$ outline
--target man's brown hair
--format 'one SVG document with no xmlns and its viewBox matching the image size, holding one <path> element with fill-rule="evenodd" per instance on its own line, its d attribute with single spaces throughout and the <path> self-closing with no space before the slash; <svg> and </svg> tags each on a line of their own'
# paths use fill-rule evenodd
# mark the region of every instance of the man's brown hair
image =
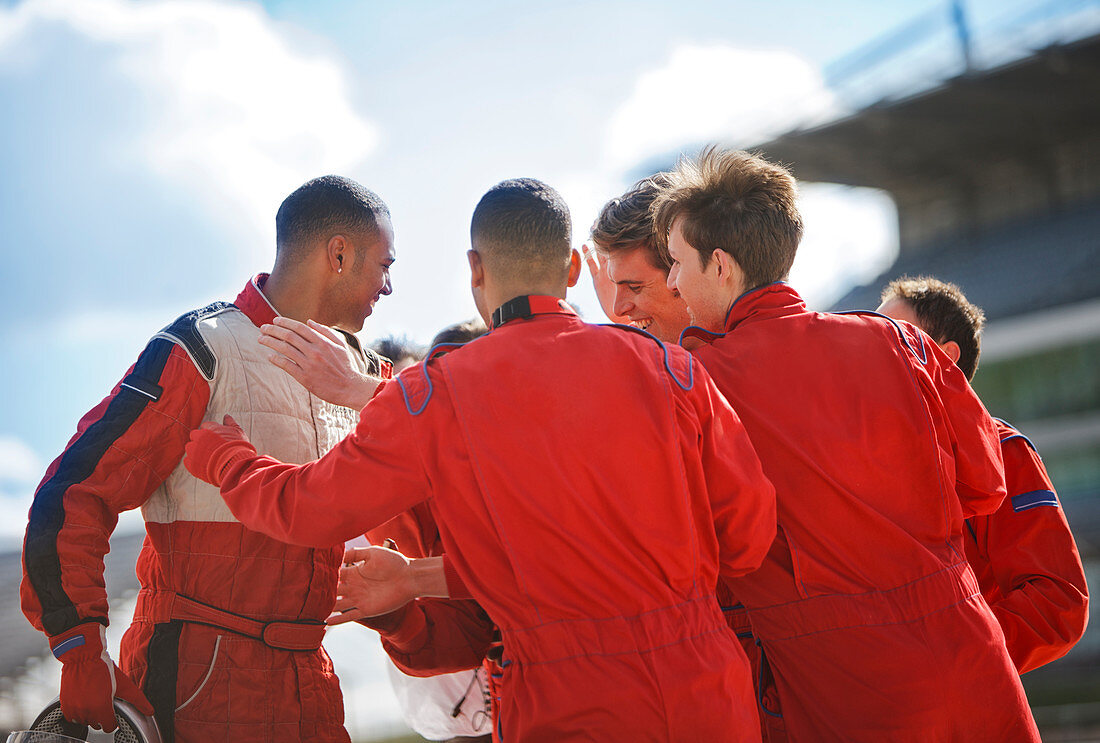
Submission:
<svg viewBox="0 0 1100 743">
<path fill-rule="evenodd" d="M 599 251 L 611 253 L 643 249 L 652 265 L 667 273 L 671 268 L 671 259 L 666 246 L 658 241 L 653 222 L 652 204 L 662 189 L 671 184 L 667 173 L 659 173 L 638 182 L 622 195 L 607 202 L 601 210 L 591 230 L 591 240 Z"/>
<path fill-rule="evenodd" d="M 903 300 L 912 308 L 925 332 L 939 344 L 953 341 L 959 346 L 960 355 L 957 365 L 971 381 L 976 372 L 980 355 L 980 337 L 985 324 L 985 317 L 982 309 L 969 302 L 957 285 L 929 277 L 902 277 L 891 282 L 882 292 L 881 301 L 885 302 L 894 299 Z"/>
<path fill-rule="evenodd" d="M 785 279 L 789 273 L 803 232 L 803 222 L 797 207 L 797 187 L 795 179 L 787 169 L 753 154 L 710 146 L 693 159 L 681 159 L 674 170 L 669 173 L 669 186 L 662 191 L 653 204 L 654 224 L 658 242 L 666 247 L 671 226 L 682 217 L 681 227 L 685 240 L 699 252 L 703 267 L 708 266 L 713 249 L 720 249 L 731 255 L 745 274 L 747 290 Z"/>
</svg>

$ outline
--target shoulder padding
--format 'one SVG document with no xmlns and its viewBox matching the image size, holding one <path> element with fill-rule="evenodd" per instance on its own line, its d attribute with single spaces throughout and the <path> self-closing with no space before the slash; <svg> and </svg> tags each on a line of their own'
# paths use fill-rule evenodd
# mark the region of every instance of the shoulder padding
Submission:
<svg viewBox="0 0 1100 743">
<path fill-rule="evenodd" d="M 640 335 L 657 344 L 663 355 L 664 366 L 675 383 L 685 391 L 692 389 L 694 382 L 694 360 L 690 353 L 677 346 L 672 351 L 659 339 L 646 331 L 631 325 L 610 323 L 603 326 L 616 328 Z"/>
<path fill-rule="evenodd" d="M 409 414 L 416 416 L 422 413 L 430 400 L 433 393 L 433 385 L 428 370 L 428 365 L 437 358 L 465 344 L 457 343 L 440 343 L 430 349 L 422 362 L 415 364 L 404 371 L 398 376 L 397 381 L 401 388 Z"/>
<path fill-rule="evenodd" d="M 1037 449 L 1031 440 L 1017 429 L 1011 423 L 999 418 L 993 418 L 1009 430 L 1000 432 L 1000 443 L 1004 443 L 1012 439 L 1020 439 L 1034 452 L 1038 453 Z"/>
<path fill-rule="evenodd" d="M 186 351 L 196 367 L 207 381 L 213 381 L 217 366 L 217 360 L 209 346 L 198 330 L 198 325 L 201 321 L 236 307 L 232 303 L 219 301 L 197 310 L 184 314 L 156 334 L 153 338 L 164 338 L 178 344 Z"/>
<path fill-rule="evenodd" d="M 901 341 L 913 354 L 922 365 L 926 365 L 928 360 L 928 350 L 926 346 L 924 334 L 918 329 L 916 334 L 911 336 L 897 320 L 878 312 L 862 310 L 853 310 L 831 313 L 839 315 L 853 315 L 879 318 L 887 321 L 892 325 Z"/>
</svg>

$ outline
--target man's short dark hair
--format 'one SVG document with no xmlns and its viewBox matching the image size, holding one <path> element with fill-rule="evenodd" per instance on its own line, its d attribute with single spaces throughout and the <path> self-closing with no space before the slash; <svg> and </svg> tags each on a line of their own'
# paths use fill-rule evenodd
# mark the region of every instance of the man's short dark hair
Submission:
<svg viewBox="0 0 1100 743">
<path fill-rule="evenodd" d="M 487 328 L 481 319 L 477 318 L 448 326 L 435 335 L 430 344 L 430 348 L 442 343 L 466 343 L 479 337 L 487 332 Z"/>
<path fill-rule="evenodd" d="M 418 361 L 424 357 L 424 349 L 407 336 L 392 334 L 378 339 L 370 347 L 377 353 L 393 362 L 398 362 L 404 359 L 409 358 Z"/>
<path fill-rule="evenodd" d="M 968 380 L 972 380 L 976 372 L 980 355 L 980 338 L 985 322 L 984 312 L 974 304 L 970 303 L 957 285 L 930 277 L 902 277 L 891 282 L 882 292 L 881 301 L 885 302 L 894 299 L 903 300 L 912 308 L 925 332 L 940 345 L 952 340 L 959 346 L 960 356 L 957 365 L 964 373 Z"/>
<path fill-rule="evenodd" d="M 524 281 L 557 280 L 559 274 L 563 277 L 568 274 L 571 249 L 571 222 L 568 207 L 555 189 L 535 179 L 523 178 L 505 181 L 495 186 L 484 195 L 475 209 L 471 223 L 471 243 L 490 269 L 506 278 Z"/>
<path fill-rule="evenodd" d="M 318 239 L 326 241 L 334 235 L 344 232 L 359 233 L 376 231 L 378 223 L 382 218 L 389 219 L 390 214 L 386 205 L 378 195 L 349 178 L 333 175 L 327 175 L 308 181 L 293 192 L 282 202 L 276 216 L 276 242 L 279 259 L 295 261 L 301 258 L 303 249 Z"/>
<path fill-rule="evenodd" d="M 591 239 L 597 249 L 610 254 L 643 249 L 652 266 L 668 273 L 672 264 L 666 245 L 658 242 L 654 227 L 651 206 L 662 189 L 671 185 L 666 173 L 659 173 L 640 181 L 624 194 L 607 202 L 601 210 L 592 228 Z"/>
</svg>

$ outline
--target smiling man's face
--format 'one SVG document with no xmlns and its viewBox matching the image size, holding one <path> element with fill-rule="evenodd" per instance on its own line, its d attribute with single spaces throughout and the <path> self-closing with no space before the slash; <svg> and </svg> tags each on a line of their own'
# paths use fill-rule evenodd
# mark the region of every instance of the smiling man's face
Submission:
<svg viewBox="0 0 1100 743">
<path fill-rule="evenodd" d="M 614 313 L 628 318 L 634 326 L 647 330 L 663 342 L 674 343 L 678 341 L 681 332 L 690 323 L 686 305 L 677 293 L 666 286 L 667 273 L 652 264 L 645 248 L 631 250 L 616 250 L 608 255 L 607 266 L 608 277 L 615 286 Z"/>
</svg>

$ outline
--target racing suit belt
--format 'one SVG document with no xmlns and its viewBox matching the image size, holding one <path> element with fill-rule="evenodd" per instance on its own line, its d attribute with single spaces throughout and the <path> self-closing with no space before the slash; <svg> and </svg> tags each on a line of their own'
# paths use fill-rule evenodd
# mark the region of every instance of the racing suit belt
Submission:
<svg viewBox="0 0 1100 743">
<path fill-rule="evenodd" d="M 217 627 L 258 640 L 272 648 L 293 651 L 316 651 L 320 646 L 327 626 L 321 621 L 262 621 L 235 614 L 170 591 L 143 591 L 139 593 L 134 620 L 161 623 L 176 620 Z"/>
</svg>

